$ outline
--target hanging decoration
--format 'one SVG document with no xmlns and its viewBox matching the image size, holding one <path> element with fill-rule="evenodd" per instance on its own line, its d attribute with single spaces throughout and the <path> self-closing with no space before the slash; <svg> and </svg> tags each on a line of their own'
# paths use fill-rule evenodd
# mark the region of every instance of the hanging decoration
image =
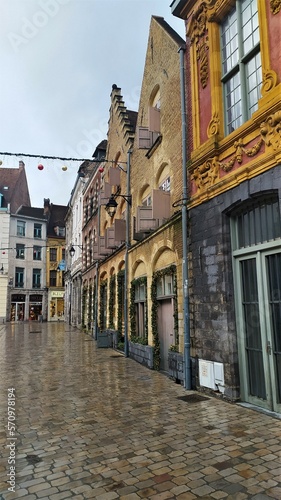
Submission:
<svg viewBox="0 0 281 500">
<path fill-rule="evenodd" d="M 67 171 L 67 166 L 63 165 L 65 166 L 62 166 L 62 170 L 65 171 Z"/>
<path fill-rule="evenodd" d="M 41 164 L 39 164 L 37 168 L 38 168 L 38 170 L 42 171 L 44 168 L 45 167 Z"/>
</svg>

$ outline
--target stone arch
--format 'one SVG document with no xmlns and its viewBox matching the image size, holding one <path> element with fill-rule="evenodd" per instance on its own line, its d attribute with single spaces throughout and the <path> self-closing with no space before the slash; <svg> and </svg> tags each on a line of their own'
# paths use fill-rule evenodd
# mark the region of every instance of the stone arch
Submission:
<svg viewBox="0 0 281 500">
<path fill-rule="evenodd" d="M 170 165 L 166 162 L 164 162 L 159 168 L 156 174 L 155 178 L 156 188 L 170 175 Z"/>
<path fill-rule="evenodd" d="M 156 84 L 153 89 L 150 95 L 149 104 L 150 106 L 155 107 L 156 107 L 159 101 L 160 104 L 160 88 L 159 84 Z"/>
<path fill-rule="evenodd" d="M 176 255 L 172 247 L 172 243 L 170 242 L 166 242 L 166 244 L 164 244 L 156 249 L 155 254 L 153 251 L 152 264 L 152 272 L 162 269 L 172 264 L 176 263 Z"/>
<path fill-rule="evenodd" d="M 138 259 L 134 264 L 132 270 L 132 275 L 133 279 L 143 276 L 147 275 L 147 267 L 144 262 L 144 259 Z"/>
<path fill-rule="evenodd" d="M 123 259 L 118 265 L 118 272 L 125 269 L 125 262 Z"/>
<path fill-rule="evenodd" d="M 146 183 L 140 188 L 138 196 L 138 205 L 141 205 L 144 198 L 149 195 L 151 191 L 151 187 L 150 184 Z"/>
<path fill-rule="evenodd" d="M 115 268 L 113 265 L 110 269 L 109 274 L 110 277 L 114 275 L 115 273 Z"/>
</svg>

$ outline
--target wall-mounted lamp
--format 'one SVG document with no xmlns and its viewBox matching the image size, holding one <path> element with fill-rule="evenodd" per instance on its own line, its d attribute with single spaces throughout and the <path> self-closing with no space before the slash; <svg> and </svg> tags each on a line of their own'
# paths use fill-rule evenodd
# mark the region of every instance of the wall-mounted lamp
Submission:
<svg viewBox="0 0 281 500">
<path fill-rule="evenodd" d="M 116 214 L 117 209 L 118 205 L 115 198 L 118 196 L 121 196 L 130 206 L 131 204 L 131 199 L 132 199 L 131 195 L 124 195 L 120 194 L 116 195 L 112 194 L 108 202 L 105 206 L 105 209 L 109 216 L 112 217 Z"/>
<path fill-rule="evenodd" d="M 71 245 L 71 247 L 69 251 L 70 256 L 73 257 L 75 253 L 75 248 L 73 247 L 77 246 L 81 249 L 83 249 L 83 246 L 81 245 Z"/>
</svg>

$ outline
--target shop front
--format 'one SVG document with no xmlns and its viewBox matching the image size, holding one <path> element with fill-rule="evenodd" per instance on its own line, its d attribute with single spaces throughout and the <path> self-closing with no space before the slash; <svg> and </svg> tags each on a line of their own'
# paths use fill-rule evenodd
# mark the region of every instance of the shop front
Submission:
<svg viewBox="0 0 281 500">
<path fill-rule="evenodd" d="M 23 294 L 12 294 L 11 296 L 11 300 L 10 321 L 12 322 L 23 321 L 26 319 L 25 306 L 26 300 L 26 296 Z"/>
<path fill-rule="evenodd" d="M 60 291 L 50 291 L 49 302 L 49 321 L 64 321 L 64 290 Z"/>
</svg>

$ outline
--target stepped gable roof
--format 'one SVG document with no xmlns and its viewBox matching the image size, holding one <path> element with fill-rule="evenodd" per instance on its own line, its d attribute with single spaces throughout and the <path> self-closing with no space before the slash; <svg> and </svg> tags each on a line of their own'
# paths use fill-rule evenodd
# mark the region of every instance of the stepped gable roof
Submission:
<svg viewBox="0 0 281 500">
<path fill-rule="evenodd" d="M 22 205 L 31 206 L 30 198 L 24 163 L 20 160 L 18 168 L 12 168 L 0 167 L 0 192 L 3 196 L 2 203 L 2 207 L 7 207 L 10 203 L 10 209 L 11 213 L 15 213 L 18 208 Z"/>
<path fill-rule="evenodd" d="M 127 110 L 129 121 L 130 119 L 131 126 L 133 130 L 134 132 L 136 128 L 136 127 L 138 112 L 130 110 Z"/>
<path fill-rule="evenodd" d="M 44 214 L 44 209 L 42 208 L 32 207 L 22 206 L 18 208 L 16 212 L 16 215 L 19 215 L 28 217 L 36 219 L 46 219 L 45 215 Z"/>
<path fill-rule="evenodd" d="M 165 21 L 163 17 L 159 16 L 152 16 L 152 20 L 153 19 L 158 22 L 158 24 L 162 26 L 165 30 L 173 39 L 178 46 L 179 47 L 185 46 L 186 44 L 185 40 Z"/>
<path fill-rule="evenodd" d="M 121 94 L 121 88 L 114 84 L 112 86 L 111 99 L 112 105 L 119 118 L 121 128 L 123 131 L 124 138 L 126 143 L 130 143 L 133 142 L 135 133 L 137 118 L 137 111 L 128 110 Z"/>
</svg>

